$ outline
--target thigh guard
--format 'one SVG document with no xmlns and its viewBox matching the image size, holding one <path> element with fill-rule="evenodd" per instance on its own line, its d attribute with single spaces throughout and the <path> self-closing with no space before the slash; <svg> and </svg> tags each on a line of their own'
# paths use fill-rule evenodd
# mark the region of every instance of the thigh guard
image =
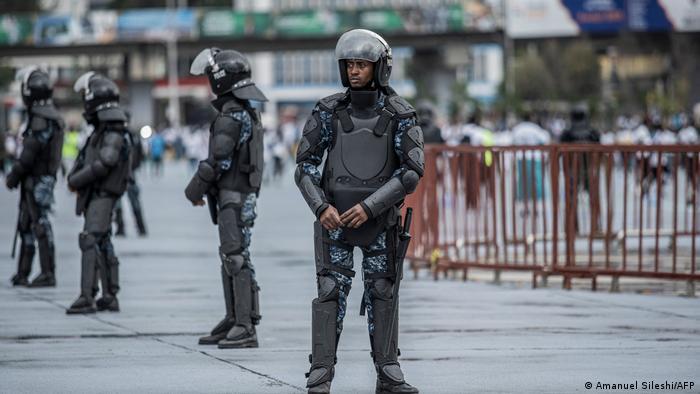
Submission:
<svg viewBox="0 0 700 394">
<path fill-rule="evenodd" d="M 111 220 L 113 208 L 115 203 L 115 199 L 107 197 L 98 197 L 91 200 L 88 204 L 85 214 L 84 232 L 106 234 L 111 231 Z"/>
</svg>

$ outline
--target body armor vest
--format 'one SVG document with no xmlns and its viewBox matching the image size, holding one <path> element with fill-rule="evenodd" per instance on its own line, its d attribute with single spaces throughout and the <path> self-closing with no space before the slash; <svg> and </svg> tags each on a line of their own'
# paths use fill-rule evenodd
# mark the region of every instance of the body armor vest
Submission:
<svg viewBox="0 0 700 394">
<path fill-rule="evenodd" d="M 92 190 L 98 193 L 102 192 L 114 196 L 121 196 L 127 188 L 127 183 L 131 176 L 131 148 L 132 141 L 129 134 L 129 130 L 120 123 L 105 123 L 99 125 L 97 130 L 90 136 L 85 149 L 85 157 L 84 164 L 88 165 L 99 158 L 99 154 L 104 142 L 104 137 L 107 133 L 114 132 L 120 133 L 123 139 L 122 147 L 119 153 L 119 161 L 109 172 L 105 177 L 96 182 Z"/>
<path fill-rule="evenodd" d="M 399 166 L 399 161 L 394 149 L 394 135 L 393 128 L 389 126 L 394 122 L 380 122 L 381 116 L 373 108 L 356 110 L 349 108 L 338 108 L 335 112 L 332 125 L 334 137 L 323 172 L 323 187 L 330 203 L 334 205 L 341 214 L 362 201 L 373 193 L 389 180 L 394 172 Z M 345 228 L 343 232 L 346 242 L 356 246 L 365 246 L 370 244 L 386 226 L 388 212 L 379 217 L 370 219 L 357 229 Z"/>
<path fill-rule="evenodd" d="M 241 145 L 239 141 L 234 154 L 234 163 L 231 169 L 223 173 L 218 181 L 217 186 L 221 189 L 231 190 L 245 194 L 250 193 L 258 193 L 262 182 L 263 168 L 263 128 L 256 110 L 249 108 L 244 108 L 234 101 L 230 101 L 223 105 L 222 112 L 241 110 L 247 111 L 250 116 L 252 125 L 251 135 L 249 139 Z"/>
<path fill-rule="evenodd" d="M 35 104 L 29 111 L 29 117 L 25 133 L 29 133 L 41 143 L 41 150 L 35 158 L 31 173 L 35 177 L 47 175 L 55 177 L 61 163 L 63 140 L 63 121 L 58 112 L 52 104 Z"/>
</svg>

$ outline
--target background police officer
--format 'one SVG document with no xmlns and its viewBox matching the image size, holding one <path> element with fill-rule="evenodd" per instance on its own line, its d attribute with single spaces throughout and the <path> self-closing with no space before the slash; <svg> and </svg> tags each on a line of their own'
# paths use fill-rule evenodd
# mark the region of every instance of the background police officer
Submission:
<svg viewBox="0 0 700 394">
<path fill-rule="evenodd" d="M 192 63 L 190 72 L 195 75 L 206 74 L 216 98 L 212 103 L 219 113 L 210 126 L 209 158 L 200 162 L 196 172 L 185 190 L 186 197 L 193 205 L 202 206 L 206 195 L 214 224 L 218 224 L 220 243 L 221 273 L 226 311 L 224 318 L 213 328 L 210 334 L 199 339 L 199 344 L 218 344 L 218 348 L 241 348 L 258 346 L 255 328 L 260 319 L 258 299 L 258 287 L 248 248 L 251 240 L 251 231 L 256 215 L 255 208 L 263 173 L 263 132 L 258 112 L 251 106 L 250 101 L 268 101 L 251 79 L 251 68 L 247 59 L 237 51 L 212 48 L 203 50 Z"/>
<path fill-rule="evenodd" d="M 55 286 L 55 253 L 52 227 L 49 219 L 57 171 L 61 163 L 61 155 L 64 123 L 52 101 L 52 90 L 48 73 L 33 66 L 18 70 L 17 79 L 21 81 L 21 95 L 27 111 L 27 119 L 23 126 L 23 150 L 18 160 L 13 166 L 6 179 L 7 188 L 13 189 L 21 185 L 19 216 L 17 230 L 21 238 L 21 244 L 17 272 L 12 279 L 13 285 L 36 287 Z M 28 280 L 35 251 L 35 240 L 38 244 L 41 272 L 30 284 Z"/>
<path fill-rule="evenodd" d="M 132 161 L 131 176 L 128 182 L 126 193 L 133 213 L 135 222 L 139 236 L 146 236 L 147 233 L 140 196 L 140 188 L 136 179 L 136 173 L 143 162 L 145 155 L 140 135 L 135 131 L 131 129 L 132 149 Z M 126 235 L 124 224 L 124 219 L 122 199 L 119 199 L 115 206 L 114 217 L 114 221 L 117 227 L 115 235 L 122 236 Z"/>
<path fill-rule="evenodd" d="M 398 245 L 399 207 L 406 195 L 414 191 L 423 172 L 423 136 L 417 122 L 414 109 L 388 85 L 392 63 L 391 48 L 378 34 L 367 30 L 357 29 L 343 34 L 337 43 L 336 52 L 342 84 L 349 90 L 322 99 L 318 102 L 306 124 L 297 154 L 296 182 L 304 198 L 318 220 L 315 224 L 315 241 L 318 296 L 312 303 L 312 352 L 307 384 L 309 393 L 329 393 L 334 373 L 335 356 L 353 276 L 353 248 L 360 247 L 363 254 L 362 268 L 364 281 L 364 293 L 361 314 L 366 308 L 372 355 L 377 373 L 376 393 L 418 393 L 417 389 L 406 383 L 397 360 L 398 302 L 394 298 Z M 327 153 L 323 174 L 317 170 Z"/>
<path fill-rule="evenodd" d="M 87 122 L 94 130 L 85 143 L 68 178 L 69 189 L 78 193 L 76 211 L 78 215 L 83 214 L 85 219 L 83 231 L 79 234 L 79 245 L 82 252 L 81 265 L 81 284 L 80 295 L 67 311 L 68 314 L 93 313 L 97 310 L 119 311 L 119 304 L 116 295 L 119 290 L 118 262 L 111 240 L 111 219 L 114 206 L 126 189 L 131 167 L 131 139 L 126 125 L 127 119 L 125 112 L 119 106 L 119 91 L 117 85 L 109 79 L 93 72 L 88 72 L 79 78 L 74 85 L 74 90 L 82 94 L 85 109 L 84 116 Z M 98 273 L 101 281 L 102 296 L 95 305 L 94 297 L 97 293 L 97 278 Z"/>
</svg>

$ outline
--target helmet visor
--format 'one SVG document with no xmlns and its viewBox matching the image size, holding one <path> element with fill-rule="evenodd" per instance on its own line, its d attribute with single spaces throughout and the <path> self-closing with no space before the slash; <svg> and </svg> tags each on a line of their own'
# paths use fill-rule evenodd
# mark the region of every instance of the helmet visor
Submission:
<svg viewBox="0 0 700 394">
<path fill-rule="evenodd" d="M 75 92 L 79 93 L 84 90 L 87 93 L 89 90 L 89 82 L 91 78 L 95 73 L 91 71 L 84 74 L 80 77 L 76 81 L 74 84 L 73 89 Z"/>
<path fill-rule="evenodd" d="M 203 75 L 207 67 L 212 67 L 215 65 L 214 54 L 211 49 L 208 48 L 201 51 L 195 58 L 192 63 L 190 67 L 190 74 L 195 75 Z"/>
<path fill-rule="evenodd" d="M 356 29 L 347 32 L 342 35 L 338 41 L 335 52 L 337 60 L 344 60 L 353 59 L 364 60 L 372 62 L 377 62 L 383 54 L 389 52 L 388 46 L 382 38 L 375 33 L 368 30 L 360 29 Z"/>
<path fill-rule="evenodd" d="M 22 68 L 17 71 L 15 75 L 15 79 L 25 85 L 27 81 L 31 75 L 34 71 L 38 70 L 38 66 L 27 66 Z"/>
</svg>

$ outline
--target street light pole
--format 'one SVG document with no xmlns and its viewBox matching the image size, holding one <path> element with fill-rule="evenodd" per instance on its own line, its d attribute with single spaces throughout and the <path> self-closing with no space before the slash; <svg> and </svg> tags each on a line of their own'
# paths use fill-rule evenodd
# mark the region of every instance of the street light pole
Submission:
<svg viewBox="0 0 700 394">
<path fill-rule="evenodd" d="M 172 128 L 179 132 L 181 126 L 180 111 L 179 105 L 178 66 L 177 32 L 173 24 L 175 19 L 174 15 L 169 15 L 168 28 L 169 33 L 166 39 L 166 48 L 168 64 L 168 109 L 166 112 L 171 123 Z M 173 12 L 177 9 L 174 6 L 174 0 L 168 0 L 167 7 L 169 12 Z"/>
</svg>

